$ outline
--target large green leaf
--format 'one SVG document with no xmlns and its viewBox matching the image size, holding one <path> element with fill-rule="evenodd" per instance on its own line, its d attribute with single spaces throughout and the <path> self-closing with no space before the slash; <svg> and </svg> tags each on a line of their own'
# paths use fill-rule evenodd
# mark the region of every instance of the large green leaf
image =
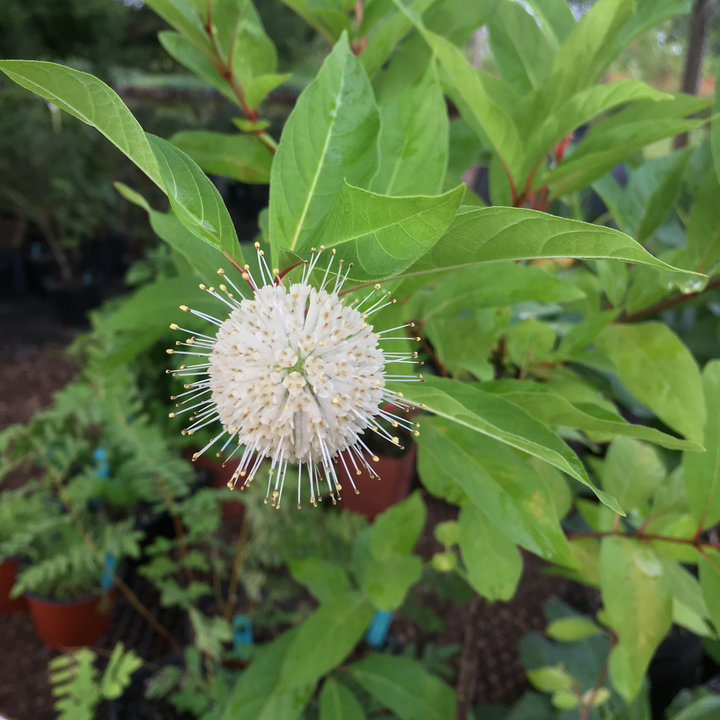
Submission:
<svg viewBox="0 0 720 720">
<path fill-rule="evenodd" d="M 368 186 L 377 169 L 379 117 L 372 90 L 364 70 L 350 50 L 347 37 L 343 36 L 325 61 L 315 80 L 302 93 L 284 128 L 282 138 L 273 162 L 270 186 L 270 239 L 275 257 L 280 246 L 293 251 L 303 246 L 309 234 L 330 208 L 344 180 L 356 186 Z"/>
<path fill-rule="evenodd" d="M 413 383 L 403 387 L 405 397 L 417 404 L 425 405 L 432 412 L 546 461 L 564 471 L 592 489 L 603 503 L 617 512 L 623 513 L 616 500 L 593 485 L 578 457 L 562 440 L 545 425 L 537 421 L 523 409 L 505 399 L 482 390 L 479 384 L 471 385 L 447 379 L 428 377 L 424 383 Z"/>
<path fill-rule="evenodd" d="M 313 683 L 347 657 L 364 634 L 373 616 L 373 608 L 367 599 L 358 592 L 351 591 L 337 595 L 319 607 L 300 627 L 287 652 L 282 668 L 278 690 L 283 691 Z"/>
<path fill-rule="evenodd" d="M 331 677 L 324 681 L 319 703 L 319 720 L 365 720 L 366 716 L 361 705 L 355 696 L 345 685 Z"/>
<path fill-rule="evenodd" d="M 683 455 L 684 480 L 687 498 L 694 519 L 705 528 L 712 527 L 720 521 L 720 360 L 713 360 L 706 365 L 702 374 L 702 384 L 707 412 L 707 418 L 704 430 L 704 442 L 707 452 L 702 454 L 688 453 Z"/>
<path fill-rule="evenodd" d="M 464 195 L 464 187 L 460 186 L 440 196 L 423 196 L 393 197 L 376 194 L 344 183 L 332 207 L 304 244 L 306 248 L 323 246 L 336 248 L 338 255 L 347 263 L 353 262 L 349 277 L 357 281 L 371 281 L 394 276 L 403 272 L 434 245 L 450 225 Z"/>
<path fill-rule="evenodd" d="M 670 427 L 696 442 L 702 443 L 706 414 L 700 372 L 693 357 L 685 345 L 665 324 L 658 322 L 649 322 L 638 324 L 613 324 L 602 331 L 594 341 L 598 349 L 616 364 L 618 378 L 632 395 L 649 408 Z"/>
<path fill-rule="evenodd" d="M 709 101 L 685 95 L 677 95 L 674 99 L 665 101 L 640 101 L 606 118 L 592 127 L 574 151 L 566 155 L 564 160 L 554 169 L 536 175 L 532 188 L 534 190 L 546 184 L 551 184 L 550 197 L 555 197 L 584 188 L 608 172 L 618 163 L 635 151 L 650 143 L 693 128 L 703 123 L 701 119 L 685 120 L 686 116 L 707 106 Z"/>
<path fill-rule="evenodd" d="M 482 387 L 485 391 L 497 394 L 521 407 L 538 420 L 552 427 L 562 426 L 575 428 L 586 431 L 608 433 L 642 439 L 670 449 L 696 451 L 701 450 L 702 446 L 697 443 L 676 438 L 651 427 L 629 423 L 617 413 L 592 402 L 574 402 L 557 394 L 548 386 L 528 381 L 512 380 L 485 382 Z M 614 496 L 613 491 L 606 488 Z"/>
<path fill-rule="evenodd" d="M 437 418 L 423 421 L 418 443 L 420 451 L 418 469 L 424 484 L 434 493 L 441 489 L 443 496 L 463 504 L 469 502 L 486 515 L 487 520 L 495 525 L 495 530 L 504 534 L 509 540 L 547 559 L 570 566 L 576 565 L 556 516 L 552 500 L 544 479 L 535 468 L 497 441 L 481 436 L 464 427 Z"/>
<path fill-rule="evenodd" d="M 261 142 L 255 134 L 225 134 L 206 131 L 183 131 L 171 136 L 170 142 L 184 152 L 207 173 L 230 177 L 245 183 L 254 183 L 265 184 L 269 182 L 273 156 L 268 147 Z"/>
<path fill-rule="evenodd" d="M 203 22 L 192 5 L 186 0 L 147 0 L 148 5 L 197 48 L 208 56 L 212 56 L 213 52 L 210 39 L 205 30 Z"/>
<path fill-rule="evenodd" d="M 417 542 L 425 524 L 426 516 L 426 509 L 419 492 L 415 492 L 406 499 L 392 506 L 377 516 L 373 524 L 371 546 L 373 556 L 378 560 L 383 560 L 396 553 L 403 555 L 409 554 Z"/>
<path fill-rule="evenodd" d="M 372 654 L 360 662 L 350 665 L 347 669 L 355 680 L 371 695 L 383 705 L 387 707 L 402 720 L 447 720 L 455 716 L 456 698 L 454 691 L 440 679 L 429 673 L 417 662 L 408 658 L 377 654 Z"/>
<path fill-rule="evenodd" d="M 89 125 L 94 127 L 117 147 L 144 172 L 165 192 L 165 185 L 157 161 L 143 130 L 128 108 L 114 91 L 104 83 L 91 75 L 53 63 L 36 61 L 0 60 L 0 69 L 13 81 L 39 95 Z"/>
<path fill-rule="evenodd" d="M 239 678 L 233 687 L 221 718 L 225 720 L 276 720 L 280 717 L 284 720 L 296 720 L 315 689 L 315 683 L 310 683 L 303 687 L 295 687 L 284 692 L 276 690 L 283 661 L 292 643 L 297 638 L 297 629 L 284 633 L 271 643 L 261 648 L 249 667 Z"/>
<path fill-rule="evenodd" d="M 352 33 L 352 28 L 349 18 L 335 2 L 320 0 L 282 0 L 285 4 L 301 16 L 321 35 L 332 45 L 340 38 L 343 32 Z"/>
<path fill-rule="evenodd" d="M 523 94 L 539 88 L 549 73 L 554 56 L 554 52 L 547 37 L 533 17 L 522 7 L 511 0 L 502 0 L 488 24 L 492 53 L 502 78 L 517 91 Z"/>
<path fill-rule="evenodd" d="M 487 207 L 458 214 L 445 233 L 429 251 L 406 271 L 403 276 L 419 275 L 484 263 L 506 260 L 564 257 L 573 257 L 587 259 L 607 258 L 648 265 L 665 269 L 675 269 L 654 257 L 630 237 L 613 229 L 562 218 L 531 210 L 505 207 Z"/>
<path fill-rule="evenodd" d="M 463 561 L 467 569 L 468 577 L 473 588 L 489 602 L 510 600 L 514 594 L 521 576 L 523 567 L 522 558 L 514 543 L 491 524 L 483 513 L 473 506 L 466 506 L 460 509 L 459 520 L 459 545 Z"/>
<path fill-rule="evenodd" d="M 171 207 L 182 224 L 195 235 L 210 244 L 220 249 L 231 257 L 242 263 L 242 253 L 232 220 L 217 189 L 192 159 L 173 145 L 157 137 L 148 134 L 148 138 L 159 163 L 167 189 Z"/>
<path fill-rule="evenodd" d="M 619 437 L 610 444 L 602 470 L 602 480 L 603 488 L 616 497 L 621 507 L 628 512 L 636 508 L 641 508 L 649 499 L 666 476 L 667 471 L 657 452 L 650 446 L 628 437 Z"/>
<path fill-rule="evenodd" d="M 320 603 L 324 603 L 330 600 L 335 596 L 350 591 L 352 588 L 347 574 L 341 566 L 330 562 L 319 557 L 314 556 L 292 561 L 289 565 L 291 574 L 295 580 L 305 585 Z"/>
<path fill-rule="evenodd" d="M 651 549 L 637 541 L 616 537 L 610 537 L 603 540 L 601 550 L 601 588 L 606 618 L 619 637 L 619 642 L 611 652 L 609 666 L 613 685 L 628 703 L 639 692 L 646 669 L 657 646 L 669 630 L 672 623 L 672 598 L 662 564 Z"/>
<path fill-rule="evenodd" d="M 430 65 L 426 74 L 418 85 L 380 107 L 381 128 L 380 137 L 380 161 L 378 171 L 370 186 L 373 191 L 385 195 L 434 195 L 441 191 L 448 157 L 449 126 L 444 96 L 437 79 L 434 63 Z"/>
<path fill-rule="evenodd" d="M 720 256 L 720 204 L 717 199 L 720 195 L 720 184 L 715 170 L 710 168 L 705 175 L 691 209 L 686 229 L 686 235 L 688 251 L 693 267 L 700 272 L 705 272 L 714 266 Z"/>
<path fill-rule="evenodd" d="M 526 0 L 526 4 L 531 8 L 535 16 L 539 19 L 546 34 L 549 38 L 553 47 L 557 49 L 571 31 L 575 25 L 575 19 L 572 11 L 566 0 Z"/>
</svg>

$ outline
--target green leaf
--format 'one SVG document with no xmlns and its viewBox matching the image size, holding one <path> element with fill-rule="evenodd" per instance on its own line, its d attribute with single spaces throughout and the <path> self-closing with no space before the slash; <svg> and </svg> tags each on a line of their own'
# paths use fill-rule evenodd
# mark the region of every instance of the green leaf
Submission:
<svg viewBox="0 0 720 720">
<path fill-rule="evenodd" d="M 403 720 L 447 720 L 455 716 L 456 698 L 454 691 L 440 679 L 424 670 L 418 662 L 404 657 L 377 654 L 373 653 L 360 662 L 349 666 L 347 670 L 358 683 L 373 697 Z"/>
<path fill-rule="evenodd" d="M 0 60 L 0 70 L 16 83 L 50 101 L 58 107 L 96 129 L 118 148 L 165 192 L 165 186 L 157 161 L 143 130 L 128 108 L 114 91 L 104 83 L 91 75 L 50 62 L 12 60 Z"/>
<path fill-rule="evenodd" d="M 548 625 L 546 631 L 547 637 L 564 642 L 574 642 L 598 635 L 603 631 L 593 622 L 583 617 L 565 617 L 554 621 Z"/>
<path fill-rule="evenodd" d="M 171 206 L 181 223 L 195 235 L 239 262 L 243 262 L 239 243 L 233 223 L 218 191 L 214 185 L 190 157 L 166 141 L 148 134 L 149 140 L 158 160 L 167 188 Z"/>
<path fill-rule="evenodd" d="M 658 454 L 652 447 L 631 438 L 620 436 L 612 442 L 607 452 L 602 472 L 602 480 L 603 488 L 616 497 L 622 508 L 627 511 L 643 507 L 666 476 L 666 469 Z"/>
<path fill-rule="evenodd" d="M 617 537 L 609 537 L 602 540 L 601 555 L 601 588 L 605 612 L 608 621 L 618 635 L 620 641 L 611 652 L 609 664 L 610 674 L 614 687 L 628 703 L 640 690 L 644 674 L 657 646 L 669 630 L 672 623 L 672 598 L 662 565 L 651 549 L 636 541 Z"/>
<path fill-rule="evenodd" d="M 194 8 L 185 0 L 148 0 L 147 4 L 197 48 L 208 56 L 212 56 L 212 45 L 201 20 Z"/>
<path fill-rule="evenodd" d="M 357 592 L 347 592 L 336 596 L 316 609 L 300 627 L 288 650 L 283 664 L 278 689 L 283 691 L 316 682 L 324 674 L 343 661 L 352 651 L 365 632 L 373 616 L 373 608 L 367 599 Z"/>
<path fill-rule="evenodd" d="M 372 561 L 365 566 L 360 576 L 360 580 L 363 591 L 378 610 L 387 611 L 397 609 L 404 603 L 408 590 L 421 578 L 423 566 L 422 560 L 415 555 L 405 556 L 396 554 L 381 561 Z"/>
<path fill-rule="evenodd" d="M 678 562 L 659 553 L 658 557 L 663 565 L 663 569 L 668 581 L 669 586 L 674 598 L 680 602 L 701 618 L 710 618 L 708 606 L 704 598 L 701 586 L 697 579 Z M 701 568 L 700 572 L 701 576 L 703 572 Z M 718 604 L 716 599 L 714 604 Z"/>
<path fill-rule="evenodd" d="M 223 643 L 232 640 L 233 634 L 230 624 L 224 617 L 218 616 L 207 617 L 194 607 L 189 607 L 188 611 L 194 634 L 193 646 L 200 652 L 208 655 L 215 660 L 219 660 L 223 649 Z"/>
<path fill-rule="evenodd" d="M 616 307 L 622 305 L 627 290 L 628 280 L 628 267 L 620 261 L 612 260 L 596 260 L 595 265 L 596 271 L 601 283 L 602 288 L 611 304 Z"/>
<path fill-rule="evenodd" d="M 552 65 L 554 52 L 547 38 L 533 17 L 522 7 L 511 0 L 502 0 L 489 22 L 490 46 L 501 77 L 517 91 L 523 94 L 539 88 L 549 73 Z"/>
<path fill-rule="evenodd" d="M 548 324 L 531 317 L 510 326 L 505 335 L 508 356 L 512 362 L 523 370 L 548 359 L 555 343 L 556 335 L 554 329 Z"/>
<path fill-rule="evenodd" d="M 372 181 L 370 188 L 380 194 L 396 196 L 419 195 L 435 195 L 441 191 L 447 163 L 449 138 L 449 126 L 444 97 L 436 76 L 435 66 L 431 63 L 425 75 L 419 84 L 380 107 L 381 130 L 380 135 L 380 162 L 377 174 Z"/>
<path fill-rule="evenodd" d="M 575 19 L 568 3 L 564 0 L 527 0 L 527 5 L 532 9 L 534 14 L 540 21 L 546 34 L 549 38 L 553 47 L 557 49 L 571 31 L 575 25 Z"/>
<path fill-rule="evenodd" d="M 291 74 L 277 74 L 273 73 L 259 76 L 253 79 L 245 89 L 245 99 L 247 104 L 251 109 L 255 109 L 261 104 L 268 94 L 291 78 Z"/>
<path fill-rule="evenodd" d="M 720 183 L 720 94 L 720 83 L 716 79 L 715 92 L 715 100 L 711 126 L 711 146 L 713 161 L 718 181 Z"/>
<path fill-rule="evenodd" d="M 617 311 L 611 310 L 594 314 L 585 318 L 575 325 L 562 337 L 556 354 L 561 358 L 567 358 L 571 357 L 576 353 L 581 350 L 594 341 L 595 337 L 608 325 L 612 322 L 617 315 Z"/>
<path fill-rule="evenodd" d="M 336 43 L 344 32 L 352 35 L 352 28 L 349 18 L 342 12 L 333 8 L 322 0 L 282 0 L 285 4 L 306 20 L 310 25 L 332 45 Z"/>
<path fill-rule="evenodd" d="M 694 268 L 700 272 L 704 272 L 713 267 L 720 256 L 720 208 L 717 199 L 720 195 L 720 184 L 715 170 L 710 168 L 703 179 L 696 197 L 691 209 L 686 229 L 686 236 L 689 255 Z"/>
<path fill-rule="evenodd" d="M 557 666 L 548 666 L 526 671 L 526 674 L 531 684 L 536 688 L 544 692 L 554 692 L 560 690 L 565 690 L 573 686 L 574 680 L 573 676 L 565 670 L 561 663 Z"/>
<path fill-rule="evenodd" d="M 551 184 L 550 197 L 557 197 L 583 188 L 608 172 L 618 163 L 643 146 L 669 136 L 692 129 L 704 121 L 697 119 L 689 120 L 683 118 L 708 106 L 708 101 L 685 95 L 677 95 L 674 99 L 665 101 L 640 101 L 604 119 L 593 126 L 575 150 L 570 154 L 554 169 L 536 175 L 532 188 L 536 190 L 546 184 Z"/>
<path fill-rule="evenodd" d="M 459 518 L 459 542 L 462 559 L 467 569 L 468 578 L 472 587 L 489 602 L 510 600 L 514 594 L 522 574 L 523 566 L 522 558 L 514 543 L 492 525 L 481 511 L 472 506 L 461 507 Z"/>
<path fill-rule="evenodd" d="M 693 517 L 703 529 L 714 526 L 720 519 L 720 360 L 712 360 L 706 364 L 702 374 L 702 385 L 707 411 L 707 418 L 704 430 L 704 442 L 707 452 L 702 454 L 688 453 L 683 455 L 684 478 L 687 500 Z"/>
<path fill-rule="evenodd" d="M 618 378 L 632 395 L 649 408 L 670 427 L 686 436 L 690 440 L 702 443 L 706 416 L 701 377 L 696 362 L 682 341 L 665 324 L 658 322 L 649 322 L 640 324 L 615 324 L 608 327 L 597 337 L 595 343 L 600 351 L 616 364 Z"/>
<path fill-rule="evenodd" d="M 591 402 L 572 402 L 568 399 L 557 394 L 547 386 L 527 381 L 505 380 L 484 383 L 483 390 L 497 394 L 521 407 L 538 420 L 552 427 L 562 426 L 576 428 L 587 431 L 602 432 L 642 439 L 670 449 L 698 451 L 703 447 L 695 443 L 677 438 L 650 427 L 628 423 L 618 414 Z"/>
<path fill-rule="evenodd" d="M 295 580 L 307 586 L 311 593 L 321 604 L 330 600 L 335 596 L 347 592 L 352 589 L 347 573 L 340 566 L 318 557 L 310 557 L 299 560 L 290 561 L 290 572 Z"/>
<path fill-rule="evenodd" d="M 320 707 L 319 720 L 364 720 L 366 716 L 361 705 L 353 693 L 344 685 L 331 677 L 324 681 L 319 703 Z"/>
<path fill-rule="evenodd" d="M 390 507 L 375 518 L 372 527 L 372 538 L 371 545 L 373 556 L 378 560 L 384 560 L 395 554 L 407 555 L 411 553 L 420 536 L 426 520 L 426 508 L 419 492 L 414 492 L 406 499 Z"/>
<path fill-rule="evenodd" d="M 578 300 L 584 297 L 582 291 L 567 281 L 558 278 L 542 268 L 530 265 L 524 266 L 509 262 L 504 262 L 466 268 L 451 274 L 441 281 L 423 305 L 422 318 L 424 322 L 433 317 L 449 318 L 455 315 L 459 310 L 505 306 L 523 302 L 562 302 Z"/>
<path fill-rule="evenodd" d="M 221 74 L 205 53 L 197 49 L 189 40 L 178 33 L 170 31 L 163 31 L 158 34 L 158 38 L 162 46 L 170 56 L 204 80 L 234 104 L 238 104 L 238 99 L 229 83 Z"/>
<path fill-rule="evenodd" d="M 579 126 L 588 122 L 602 113 L 629 102 L 643 100 L 670 100 L 671 96 L 653 89 L 640 81 L 627 79 L 600 85 L 596 85 L 582 89 L 571 96 L 545 119 L 532 134 L 523 173 L 529 173 L 535 165 L 539 158 L 543 157 L 555 144 Z"/>
<path fill-rule="evenodd" d="M 227 720 L 296 720 L 314 691 L 316 682 L 309 683 L 304 687 L 292 688 L 284 692 L 277 689 L 283 662 L 298 633 L 297 628 L 280 635 L 277 639 L 261 647 L 248 668 L 241 675 L 231 690 L 231 694 L 221 718 Z"/>
<path fill-rule="evenodd" d="M 462 489 L 462 496 L 452 500 L 464 505 L 470 502 L 502 533 L 515 543 L 543 557 L 572 566 L 576 565 L 554 511 L 553 502 L 543 478 L 534 467 L 497 441 L 478 434 L 467 428 L 438 419 L 424 420 L 418 441 L 419 453 L 418 470 L 423 483 L 430 486 L 446 484 Z"/>
<path fill-rule="evenodd" d="M 403 276 L 419 275 L 484 263 L 506 260 L 565 257 L 588 259 L 606 258 L 676 270 L 651 255 L 640 245 L 626 235 L 613 229 L 562 218 L 531 210 L 505 207 L 488 207 L 458 214 L 446 232 L 429 251 L 405 272 Z"/>
<path fill-rule="evenodd" d="M 403 12 L 395 12 L 371 37 L 360 57 L 368 75 L 372 78 L 390 57 L 395 47 L 413 27 L 411 20 Z M 409 10 L 420 15 L 437 0 L 415 0 L 408 6 Z M 366 14 L 370 11 L 366 7 Z"/>
<path fill-rule="evenodd" d="M 230 177 L 245 183 L 253 183 L 264 184 L 269 183 L 271 166 L 273 157 L 269 149 L 253 134 L 226 134 L 203 131 L 183 131 L 172 136 L 169 141 L 185 153 L 207 173 Z"/>
<path fill-rule="evenodd" d="M 708 696 L 700 699 L 689 706 L 673 717 L 673 720 L 714 720 L 720 708 L 720 697 L 714 696 Z"/>
<path fill-rule="evenodd" d="M 425 383 L 411 384 L 403 390 L 406 398 L 417 404 L 424 404 L 432 412 L 473 430 L 491 437 L 546 461 L 562 470 L 592 489 L 601 501 L 617 512 L 622 513 L 617 501 L 606 493 L 594 487 L 580 461 L 572 450 L 552 431 L 513 403 L 482 390 L 478 386 L 440 378 L 427 378 Z"/>
<path fill-rule="evenodd" d="M 379 115 L 368 79 L 360 63 L 350 50 L 347 37 L 342 37 L 326 60 L 316 78 L 302 93 L 284 128 L 282 137 L 272 165 L 270 196 L 270 235 L 274 258 L 279 247 L 295 250 L 303 247 L 310 233 L 330 208 L 344 180 L 356 186 L 367 186 L 377 171 Z"/>
<path fill-rule="evenodd" d="M 332 207 L 303 245 L 305 250 L 322 245 L 336 248 L 339 256 L 346 263 L 353 263 L 349 278 L 358 281 L 371 281 L 396 275 L 405 270 L 432 247 L 451 223 L 464 194 L 464 187 L 460 186 L 440 196 L 426 196 L 394 197 L 380 195 L 343 183 Z"/>
</svg>

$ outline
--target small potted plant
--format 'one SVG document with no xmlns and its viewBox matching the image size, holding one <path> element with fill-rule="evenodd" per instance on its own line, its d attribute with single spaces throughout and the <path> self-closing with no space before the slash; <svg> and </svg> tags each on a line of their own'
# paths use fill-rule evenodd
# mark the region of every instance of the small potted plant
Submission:
<svg viewBox="0 0 720 720">
<path fill-rule="evenodd" d="M 30 562 L 19 570 L 16 583 L 11 592 L 11 597 L 26 596 L 38 634 L 45 644 L 56 649 L 95 644 L 104 633 L 111 619 L 113 601 L 116 589 L 114 584 L 115 568 L 124 556 L 139 557 L 142 532 L 132 529 L 132 519 L 114 523 L 88 513 L 67 513 L 59 511 L 56 517 L 43 519 L 25 532 L 31 541 L 26 551 Z"/>
</svg>

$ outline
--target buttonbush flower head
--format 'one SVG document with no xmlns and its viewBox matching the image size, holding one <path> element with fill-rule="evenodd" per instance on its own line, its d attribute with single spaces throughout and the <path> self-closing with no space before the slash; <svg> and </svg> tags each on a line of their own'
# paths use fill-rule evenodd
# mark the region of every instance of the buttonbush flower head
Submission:
<svg viewBox="0 0 720 720">
<path fill-rule="evenodd" d="M 228 487 L 247 487 L 267 457 L 271 463 L 266 499 L 279 508 L 289 465 L 298 465 L 298 508 L 304 481 L 309 485 L 311 503 L 316 506 L 325 485 L 334 504 L 340 498 L 341 488 L 336 467 L 341 464 L 357 493 L 353 477 L 366 467 L 371 477 L 379 477 L 370 463 L 378 460 L 361 436 L 369 429 L 397 446 L 401 440 L 377 421 L 382 418 L 391 429 L 403 428 L 417 435 L 416 423 L 388 411 L 392 408 L 410 411 L 401 394 L 386 388 L 387 380 L 422 380 L 421 376 L 388 375 L 386 365 L 393 362 L 417 363 L 417 353 L 388 353 L 381 348 L 382 340 L 397 339 L 410 324 L 376 332 L 369 320 L 374 313 L 392 303 L 376 284 L 365 298 L 346 305 L 340 293 L 349 273 L 340 259 L 334 278 L 331 274 L 335 251 L 331 255 L 319 289 L 309 283 L 323 250 L 322 246 L 305 265 L 299 282 L 289 282 L 277 271 L 271 272 L 257 243 L 262 284 L 258 284 L 246 265 L 241 275 L 253 291 L 250 298 L 238 299 L 239 289 L 219 270 L 232 289 L 221 283 L 218 289 L 199 285 L 229 308 L 225 320 L 182 306 L 180 308 L 217 326 L 216 337 L 197 334 L 175 344 L 187 349 L 167 351 L 199 357 L 199 364 L 181 366 L 173 375 L 201 377 L 184 387 L 188 391 L 173 397 L 182 409 L 169 415 L 191 412 L 190 425 L 182 431 L 188 435 L 219 420 L 223 429 L 194 459 L 222 440 L 219 456 L 230 447 L 227 463 L 237 452 L 240 458 Z M 171 329 L 193 332 L 173 324 Z"/>
</svg>

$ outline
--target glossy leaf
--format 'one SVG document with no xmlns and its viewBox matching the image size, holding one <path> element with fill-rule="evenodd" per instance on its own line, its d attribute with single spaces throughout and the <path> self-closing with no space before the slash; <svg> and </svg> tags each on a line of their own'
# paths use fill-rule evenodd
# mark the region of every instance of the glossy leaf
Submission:
<svg viewBox="0 0 720 720">
<path fill-rule="evenodd" d="M 687 499 L 693 518 L 704 528 L 713 527 L 720 519 L 720 361 L 714 360 L 705 365 L 702 375 L 702 384 L 707 412 L 707 417 L 704 429 L 704 442 L 707 452 L 701 454 L 687 453 L 683 455 L 684 479 Z"/>
<path fill-rule="evenodd" d="M 361 705 L 355 696 L 345 685 L 331 677 L 324 681 L 319 703 L 319 720 L 364 720 L 366 716 Z"/>
<path fill-rule="evenodd" d="M 635 508 L 641 508 L 649 499 L 666 476 L 666 469 L 660 457 L 652 447 L 631 438 L 620 436 L 612 442 L 607 452 L 602 472 L 602 483 L 605 490 L 615 496 L 623 509 L 628 512 Z"/>
<path fill-rule="evenodd" d="M 705 272 L 714 266 L 720 256 L 720 209 L 717 199 L 720 195 L 720 184 L 715 170 L 711 168 L 707 171 L 691 209 L 686 230 L 687 245 L 692 266 L 700 272 Z"/>
<path fill-rule="evenodd" d="M 283 0 L 284 3 L 298 14 L 332 45 L 341 38 L 342 32 L 353 33 L 349 18 L 337 7 L 328 2 L 308 0 Z"/>
<path fill-rule="evenodd" d="M 488 25 L 492 53 L 502 78 L 517 91 L 523 94 L 539 88 L 549 73 L 553 60 L 554 52 L 547 38 L 533 17 L 522 7 L 511 0 L 501 0 Z"/>
<path fill-rule="evenodd" d="M 646 669 L 657 646 L 669 630 L 672 623 L 672 599 L 662 565 L 651 549 L 636 541 L 617 537 L 603 539 L 601 551 L 601 588 L 606 618 L 618 635 L 620 641 L 611 652 L 609 666 L 611 678 L 614 686 L 628 703 L 639 692 Z"/>
<path fill-rule="evenodd" d="M 230 177 L 245 183 L 255 183 L 264 184 L 269 183 L 271 166 L 273 157 L 269 149 L 253 134 L 225 134 L 206 131 L 182 131 L 172 136 L 169 141 L 185 153 L 207 173 Z"/>
<path fill-rule="evenodd" d="M 511 380 L 484 383 L 483 388 L 486 392 L 494 393 L 518 405 L 539 421 L 552 427 L 562 426 L 595 432 L 606 432 L 611 434 L 638 438 L 670 449 L 698 451 L 703 447 L 695 443 L 677 438 L 650 427 L 629 423 L 616 412 L 612 412 L 596 403 L 588 402 L 572 402 L 568 399 L 557 394 L 550 388 L 545 385 L 527 381 Z"/>
<path fill-rule="evenodd" d="M 490 602 L 510 600 L 514 594 L 522 574 L 523 566 L 522 558 L 514 543 L 498 530 L 496 526 L 492 525 L 484 514 L 474 506 L 466 506 L 460 509 L 459 520 L 459 544 L 462 558 L 467 570 L 468 578 L 473 589 Z"/>
<path fill-rule="evenodd" d="M 602 631 L 595 623 L 583 617 L 565 617 L 554 621 L 549 624 L 546 630 L 547 636 L 553 639 L 565 642 L 576 642 L 600 634 Z"/>
<path fill-rule="evenodd" d="M 114 91 L 100 80 L 88 74 L 60 65 L 47 62 L 15 60 L 0 60 L 0 70 L 16 83 L 37 94 L 89 125 L 95 128 L 119 149 L 165 192 L 165 185 L 157 161 L 143 130 L 128 108 Z"/>
<path fill-rule="evenodd" d="M 357 643 L 363 636 L 373 616 L 373 609 L 369 602 L 359 593 L 352 591 L 337 595 L 323 604 L 302 624 L 288 649 L 282 667 L 278 690 L 284 691 L 316 682 L 324 674 L 344 660 L 352 651 Z"/>
<path fill-rule="evenodd" d="M 412 384 L 403 388 L 405 397 L 414 403 L 423 404 L 432 412 L 473 430 L 498 440 L 546 461 L 564 471 L 592 489 L 601 501 L 617 512 L 622 512 L 616 500 L 593 485 L 579 459 L 562 440 L 545 425 L 537 421 L 524 410 L 502 398 L 481 390 L 477 384 L 472 386 L 452 380 L 428 377 L 424 383 Z"/>
<path fill-rule="evenodd" d="M 404 657 L 376 654 L 372 654 L 360 662 L 350 665 L 347 669 L 354 679 L 374 698 L 393 712 L 402 720 L 446 720 L 455 716 L 456 698 L 454 691 L 440 679 L 429 673 L 416 661 Z"/>
<path fill-rule="evenodd" d="M 532 265 L 524 266 L 509 262 L 503 262 L 467 268 L 453 273 L 441 281 L 423 305 L 422 320 L 426 321 L 433 317 L 452 317 L 461 309 L 499 307 L 522 302 L 560 302 L 577 300 L 583 297 L 582 291 L 567 281 L 560 279 L 543 269 Z"/>
<path fill-rule="evenodd" d="M 302 247 L 310 233 L 330 208 L 344 180 L 356 186 L 367 186 L 376 172 L 378 160 L 377 139 L 379 128 L 379 117 L 370 85 L 362 66 L 350 50 L 347 37 L 342 37 L 326 60 L 316 78 L 301 95 L 284 128 L 280 144 L 273 161 L 270 187 L 270 237 L 274 257 L 281 246 L 293 251 Z"/>
<path fill-rule="evenodd" d="M 335 596 L 348 592 L 352 589 L 348 576 L 341 566 L 330 562 L 319 557 L 309 557 L 298 560 L 290 561 L 290 572 L 295 580 L 305 585 L 320 603 L 328 602 Z"/>
<path fill-rule="evenodd" d="M 267 96 L 271 92 L 291 78 L 291 74 L 280 74 L 272 73 L 259 76 L 253 79 L 245 89 L 245 98 L 248 105 L 251 109 L 257 108 Z"/>
<path fill-rule="evenodd" d="M 397 196 L 418 195 L 435 195 L 441 190 L 448 158 L 449 127 L 444 97 L 436 76 L 435 66 L 431 63 L 426 74 L 418 85 L 380 107 L 381 128 L 380 135 L 380 161 L 378 171 L 371 184 L 371 189 L 378 194 Z"/>
<path fill-rule="evenodd" d="M 595 343 L 600 351 L 613 361 L 617 368 L 617 377 L 634 397 L 649 408 L 670 427 L 686 436 L 686 438 L 702 444 L 706 414 L 700 372 L 694 359 L 684 344 L 666 325 L 658 322 L 648 322 L 639 324 L 615 324 L 608 327 L 597 337 Z"/>
<path fill-rule="evenodd" d="M 590 259 L 603 258 L 616 259 L 668 269 L 672 268 L 651 255 L 640 245 L 626 235 L 613 229 L 562 218 L 531 210 L 503 207 L 488 207 L 458 214 L 446 232 L 425 255 L 412 265 L 404 275 L 409 276 L 504 260 L 567 257 Z"/>
<path fill-rule="evenodd" d="M 343 183 L 332 207 L 303 245 L 305 250 L 322 245 L 336 248 L 339 256 L 346 264 L 353 263 L 349 278 L 358 281 L 371 281 L 394 276 L 404 271 L 433 246 L 451 223 L 464 194 L 464 187 L 460 186 L 440 196 L 424 196 L 394 197 L 379 195 Z"/>
<path fill-rule="evenodd" d="M 166 184 L 171 207 L 182 224 L 199 238 L 223 251 L 242 263 L 242 253 L 232 220 L 217 189 L 191 158 L 168 142 L 148 134 L 149 141 L 157 158 Z"/>
<path fill-rule="evenodd" d="M 421 479 L 430 488 L 455 485 L 462 490 L 462 496 L 454 501 L 466 504 L 469 500 L 502 533 L 515 543 L 543 557 L 571 566 L 575 563 L 556 517 L 552 499 L 542 476 L 528 463 L 497 441 L 477 435 L 470 430 L 439 419 L 423 421 L 418 442 L 420 451 L 418 468 Z"/>
</svg>

